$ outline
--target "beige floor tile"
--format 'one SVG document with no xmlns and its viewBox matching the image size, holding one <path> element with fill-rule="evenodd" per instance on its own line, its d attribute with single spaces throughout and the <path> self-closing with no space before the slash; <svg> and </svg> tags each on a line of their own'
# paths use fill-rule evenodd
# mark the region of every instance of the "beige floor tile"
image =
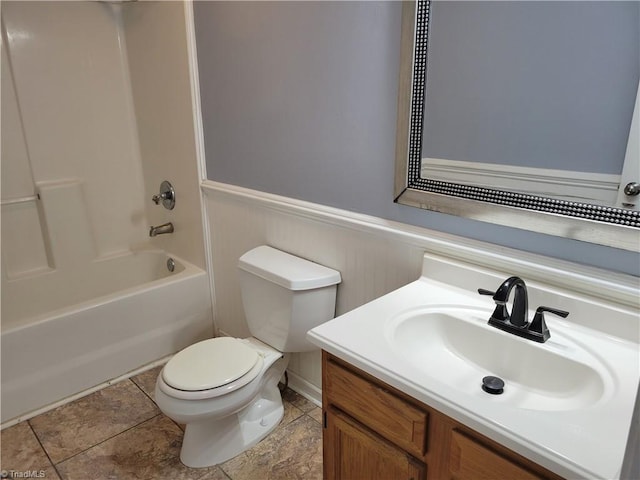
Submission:
<svg viewBox="0 0 640 480">
<path fill-rule="evenodd" d="M 284 413 L 283 418 L 280 423 L 280 427 L 281 426 L 285 425 L 295 420 L 304 414 L 304 412 L 298 408 L 287 402 L 283 402 L 284 409 Z"/>
<path fill-rule="evenodd" d="M 204 478 L 208 480 L 226 480 L 227 478 L 218 467 L 199 469 L 192 469 L 185 466 L 180 462 L 179 457 L 183 432 L 168 418 L 163 415 L 159 415 L 147 421 L 57 465 L 64 480 L 106 479 L 139 480 L 169 479 L 174 480 L 198 480 Z"/>
<path fill-rule="evenodd" d="M 307 416 L 308 415 L 319 423 L 322 424 L 323 421 L 322 416 L 322 408 L 318 407 L 314 407 L 311 411 L 307 412 Z"/>
<path fill-rule="evenodd" d="M 33 418 L 29 421 L 48 455 L 55 464 L 159 414 L 158 410 L 154 403 L 129 380 L 125 380 Z"/>
<path fill-rule="evenodd" d="M 301 479 L 308 480 L 322 479 L 322 431 L 319 423 L 305 415 L 275 431 L 260 443 L 248 451 L 221 465 L 222 470 L 233 480 Z"/>
<path fill-rule="evenodd" d="M 42 473 L 44 478 L 51 479 L 59 479 L 59 477 L 27 422 L 21 422 L 21 423 L 3 430 L 0 435 L 0 444 L 1 456 L 0 469 L 9 473 L 9 479 L 12 476 L 17 478 L 23 472 L 33 472 Z M 11 474 L 13 470 L 17 474 Z"/>
<path fill-rule="evenodd" d="M 137 385 L 152 399 L 154 399 L 154 396 L 156 381 L 164 365 L 160 365 L 135 376 L 130 379 Z"/>
</svg>

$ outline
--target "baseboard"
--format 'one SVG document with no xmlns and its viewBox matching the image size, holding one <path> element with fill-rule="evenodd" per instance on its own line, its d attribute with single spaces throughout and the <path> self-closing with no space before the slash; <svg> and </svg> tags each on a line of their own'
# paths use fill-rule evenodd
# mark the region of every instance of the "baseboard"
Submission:
<svg viewBox="0 0 640 480">
<path fill-rule="evenodd" d="M 320 407 L 322 406 L 322 390 L 298 375 L 290 371 L 287 371 L 288 379 L 288 387 L 316 405 Z"/>
</svg>

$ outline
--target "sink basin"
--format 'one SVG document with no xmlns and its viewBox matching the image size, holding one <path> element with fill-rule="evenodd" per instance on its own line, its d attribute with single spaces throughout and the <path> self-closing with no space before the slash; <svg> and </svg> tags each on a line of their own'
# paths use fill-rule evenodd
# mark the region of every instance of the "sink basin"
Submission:
<svg viewBox="0 0 640 480">
<path fill-rule="evenodd" d="M 411 310 L 392 317 L 385 325 L 385 337 L 392 350 L 426 375 L 455 389 L 490 401 L 503 403 L 509 407 L 522 409 L 556 411 L 581 409 L 594 404 L 602 399 L 606 390 L 607 372 L 597 356 L 581 345 L 552 329 L 550 340 L 543 344 L 530 341 L 486 325 L 491 311 L 469 307 L 447 306 L 431 306 Z M 500 395 L 491 395 L 481 389 L 484 376 L 497 376 L 505 382 L 504 393 Z"/>
</svg>

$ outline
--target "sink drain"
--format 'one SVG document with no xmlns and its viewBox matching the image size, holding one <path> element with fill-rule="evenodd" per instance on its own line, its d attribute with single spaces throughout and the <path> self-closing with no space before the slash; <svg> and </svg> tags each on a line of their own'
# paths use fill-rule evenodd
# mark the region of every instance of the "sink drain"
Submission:
<svg viewBox="0 0 640 480">
<path fill-rule="evenodd" d="M 486 392 L 493 395 L 498 395 L 503 393 L 505 383 L 501 378 L 494 376 L 485 376 L 482 380 L 482 389 Z"/>
</svg>

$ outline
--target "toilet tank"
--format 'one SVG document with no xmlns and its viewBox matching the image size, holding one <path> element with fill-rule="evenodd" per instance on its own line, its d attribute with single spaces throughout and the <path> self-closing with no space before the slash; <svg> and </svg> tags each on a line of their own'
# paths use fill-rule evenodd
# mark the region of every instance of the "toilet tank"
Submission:
<svg viewBox="0 0 640 480">
<path fill-rule="evenodd" d="M 335 314 L 336 289 L 341 280 L 340 272 L 268 246 L 261 246 L 247 252 L 239 259 L 238 266 L 242 300 L 246 318 L 252 336 L 282 352 L 302 352 L 318 349 L 306 340 L 306 333 L 311 329 L 333 318 Z"/>
</svg>

